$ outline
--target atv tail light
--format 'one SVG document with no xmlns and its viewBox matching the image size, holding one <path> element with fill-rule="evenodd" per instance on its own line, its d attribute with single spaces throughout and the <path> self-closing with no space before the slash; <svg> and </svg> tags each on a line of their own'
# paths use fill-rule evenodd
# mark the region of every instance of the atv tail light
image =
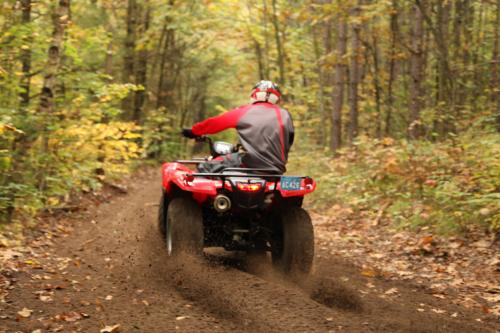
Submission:
<svg viewBox="0 0 500 333">
<path fill-rule="evenodd" d="M 195 178 L 192 174 L 186 174 L 185 177 L 186 182 L 193 182 Z"/>
<path fill-rule="evenodd" d="M 238 190 L 245 192 L 257 192 L 261 190 L 262 186 L 262 184 L 258 183 L 237 183 L 237 186 Z"/>
<path fill-rule="evenodd" d="M 304 180 L 304 182 L 305 188 L 309 190 L 313 188 L 313 184 L 314 182 L 312 178 L 308 177 L 307 176 Z"/>
</svg>

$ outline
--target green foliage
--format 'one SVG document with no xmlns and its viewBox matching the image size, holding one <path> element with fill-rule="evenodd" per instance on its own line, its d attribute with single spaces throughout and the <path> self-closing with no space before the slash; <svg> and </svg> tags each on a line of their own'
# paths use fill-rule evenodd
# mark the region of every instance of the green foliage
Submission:
<svg viewBox="0 0 500 333">
<path fill-rule="evenodd" d="M 297 131 L 296 142 L 309 145 L 305 154 L 290 156 L 291 168 L 319 177 L 318 207 L 339 203 L 350 206 L 354 212 L 365 211 L 376 214 L 382 209 L 395 224 L 401 226 L 437 225 L 442 230 L 463 230 L 472 225 L 484 225 L 498 231 L 498 135 L 491 133 L 491 127 L 498 126 L 497 65 L 498 26 L 495 2 L 469 1 L 465 3 L 432 1 L 424 2 L 433 27 L 423 23 L 422 76 L 419 116 L 412 123 L 411 56 L 420 53 L 413 49 L 414 2 L 383 1 L 361 2 L 358 15 L 352 14 L 359 1 L 268 0 L 258 1 L 217 0 L 207 1 L 188 0 L 181 1 L 139 0 L 134 1 L 88 0 L 71 1 L 71 16 L 63 37 L 58 73 L 54 73 L 54 102 L 50 112 L 42 113 L 40 97 L 48 63 L 48 50 L 57 20 L 52 20 L 59 2 L 49 0 L 31 1 L 31 19 L 25 23 L 21 1 L 7 0 L 0 4 L 0 219 L 5 220 L 33 214 L 47 206 L 60 205 L 74 191 L 96 189 L 104 180 L 123 174 L 142 157 L 166 161 L 199 150 L 178 135 L 180 128 L 248 102 L 249 89 L 258 79 L 265 78 L 280 82 L 285 96 L 283 106 L 291 111 Z M 336 159 L 326 148 L 333 133 L 331 121 L 335 72 L 339 64 L 351 65 L 359 60 L 358 115 L 360 137 L 355 146 L 342 150 Z M 344 17 L 348 26 L 347 56 L 340 57 L 336 49 L 339 41 L 338 24 Z M 349 104 L 341 108 L 341 137 L 345 143 L 351 121 Z M 433 142 L 406 142 L 409 128 L 415 124 L 422 128 L 420 139 Z M 351 43 L 354 25 L 359 25 L 360 45 L 357 51 Z M 343 84 L 345 88 L 344 104 L 353 97 L 347 74 Z M 218 138 L 235 141 L 234 132 L 218 134 Z M 29 78 L 29 100 L 22 96 Z M 437 33 L 446 34 L 443 46 Z M 445 68 L 453 77 L 448 83 Z M 449 141 L 434 142 L 447 136 Z"/>
<path fill-rule="evenodd" d="M 439 143 L 398 141 L 388 138 L 381 140 L 374 140 L 362 137 L 354 147 L 341 150 L 338 157 L 334 159 L 310 152 L 291 157 L 291 172 L 304 172 L 315 177 L 319 184 L 317 193 L 313 197 L 313 206 L 317 209 L 327 209 L 335 204 L 348 207 L 355 212 L 366 212 L 374 218 L 381 210 L 385 210 L 386 216 L 396 227 L 411 228 L 431 226 L 444 233 L 462 232 L 479 227 L 496 231 L 500 231 L 500 135 L 496 133 L 485 133 L 480 136 L 465 134 L 448 141 Z"/>
</svg>

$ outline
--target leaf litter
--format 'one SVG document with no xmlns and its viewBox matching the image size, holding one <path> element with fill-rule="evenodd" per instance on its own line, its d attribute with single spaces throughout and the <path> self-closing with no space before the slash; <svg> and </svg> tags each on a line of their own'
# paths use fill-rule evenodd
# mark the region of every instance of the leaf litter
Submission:
<svg viewBox="0 0 500 333">
<path fill-rule="evenodd" d="M 486 239 L 487 235 L 469 235 L 470 239 L 455 237 L 447 237 L 431 234 L 427 228 L 415 232 L 394 230 L 382 222 L 373 225 L 369 219 L 353 219 L 350 213 L 343 214 L 341 210 L 333 216 L 313 214 L 318 247 L 331 255 L 344 257 L 361 268 L 360 275 L 369 278 L 385 277 L 392 279 L 411 280 L 429 289 L 434 297 L 441 299 L 447 299 L 468 308 L 480 309 L 485 314 L 500 316 L 500 247 L 496 242 Z M 385 290 L 386 295 L 397 295 L 397 290 Z"/>
</svg>

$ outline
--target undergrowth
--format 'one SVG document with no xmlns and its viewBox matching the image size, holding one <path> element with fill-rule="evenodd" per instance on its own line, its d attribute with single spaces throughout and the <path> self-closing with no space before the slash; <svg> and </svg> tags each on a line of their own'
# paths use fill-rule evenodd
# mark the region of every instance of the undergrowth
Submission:
<svg viewBox="0 0 500 333">
<path fill-rule="evenodd" d="M 413 228 L 430 227 L 440 233 L 449 234 L 463 233 L 478 228 L 495 232 L 500 231 L 500 135 L 496 133 L 488 133 L 480 136 L 463 135 L 445 142 L 435 143 L 420 141 L 398 141 L 388 138 L 377 140 L 361 137 L 354 146 L 340 150 L 336 158 L 331 158 L 331 153 L 301 148 L 290 156 L 289 173 L 305 173 L 315 178 L 318 183 L 318 189 L 308 201 L 311 208 L 324 213 L 335 214 L 335 208 L 341 207 L 355 214 L 374 219 L 383 219 L 398 228 Z"/>
</svg>

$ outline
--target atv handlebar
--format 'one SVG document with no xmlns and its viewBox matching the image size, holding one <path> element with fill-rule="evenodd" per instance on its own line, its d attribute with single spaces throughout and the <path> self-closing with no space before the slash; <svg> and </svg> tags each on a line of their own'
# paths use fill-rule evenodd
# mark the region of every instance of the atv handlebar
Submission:
<svg viewBox="0 0 500 333">
<path fill-rule="evenodd" d="M 197 142 L 207 142 L 211 144 L 212 143 L 212 139 L 210 137 L 206 136 L 198 136 L 193 133 L 191 128 L 182 128 L 181 132 L 180 134 L 185 137 L 189 139 L 193 139 Z"/>
<path fill-rule="evenodd" d="M 193 139 L 197 142 L 203 143 L 205 142 L 210 144 L 210 146 L 213 142 L 213 141 L 210 137 L 206 136 L 198 136 Z"/>
</svg>

